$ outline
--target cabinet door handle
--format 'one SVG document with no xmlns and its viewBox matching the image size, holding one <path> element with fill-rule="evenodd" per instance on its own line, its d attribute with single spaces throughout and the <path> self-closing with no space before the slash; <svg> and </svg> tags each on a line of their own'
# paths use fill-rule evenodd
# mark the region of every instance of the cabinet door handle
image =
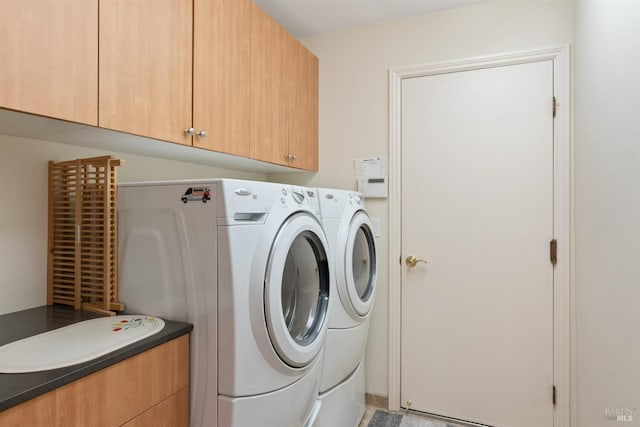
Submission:
<svg viewBox="0 0 640 427">
<path fill-rule="evenodd" d="M 201 132 L 196 133 L 194 128 L 192 126 L 184 131 L 185 134 L 191 136 L 197 136 L 201 138 L 205 138 L 207 135 L 206 131 L 204 130 L 199 131 Z"/>
<path fill-rule="evenodd" d="M 287 160 L 292 161 L 297 159 L 297 156 L 293 154 L 288 154 L 286 157 Z"/>
</svg>

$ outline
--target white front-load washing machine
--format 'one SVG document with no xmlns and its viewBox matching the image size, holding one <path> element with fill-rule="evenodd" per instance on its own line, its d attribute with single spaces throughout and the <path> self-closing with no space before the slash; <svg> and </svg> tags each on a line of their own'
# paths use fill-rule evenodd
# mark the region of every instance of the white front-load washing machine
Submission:
<svg viewBox="0 0 640 427">
<path fill-rule="evenodd" d="M 315 192 L 301 187 L 252 181 L 210 179 L 203 180 L 125 184 L 119 185 L 120 300 L 132 311 L 194 323 L 191 341 L 191 426 L 226 427 L 264 426 L 269 427 L 299 427 L 313 424 L 320 406 L 318 398 L 324 340 L 327 328 L 331 270 L 328 260 L 328 243 L 317 214 L 318 206 Z"/>
<path fill-rule="evenodd" d="M 329 189 L 317 189 L 323 227 L 326 233 L 329 244 L 329 258 L 334 267 L 335 274 L 331 280 L 332 294 L 329 310 L 329 328 L 327 332 L 320 392 L 321 407 L 316 426 L 357 426 L 364 412 L 365 406 L 364 354 L 369 332 L 369 320 L 375 297 L 376 277 L 376 256 L 375 239 L 371 220 L 364 206 L 362 194 L 352 191 Z"/>
</svg>

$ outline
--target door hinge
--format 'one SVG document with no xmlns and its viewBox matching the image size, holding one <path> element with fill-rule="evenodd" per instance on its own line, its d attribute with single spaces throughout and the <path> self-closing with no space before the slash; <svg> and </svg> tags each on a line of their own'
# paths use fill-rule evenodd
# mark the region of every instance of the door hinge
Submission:
<svg viewBox="0 0 640 427">
<path fill-rule="evenodd" d="M 554 119 L 556 117 L 557 109 L 557 100 L 555 96 L 554 95 L 552 102 L 552 107 L 553 115 Z"/>
<path fill-rule="evenodd" d="M 557 392 L 555 384 L 553 387 L 552 396 L 552 400 L 554 407 L 557 403 Z"/>
<path fill-rule="evenodd" d="M 553 238 L 550 242 L 550 260 L 553 266 L 557 264 L 557 240 Z"/>
</svg>

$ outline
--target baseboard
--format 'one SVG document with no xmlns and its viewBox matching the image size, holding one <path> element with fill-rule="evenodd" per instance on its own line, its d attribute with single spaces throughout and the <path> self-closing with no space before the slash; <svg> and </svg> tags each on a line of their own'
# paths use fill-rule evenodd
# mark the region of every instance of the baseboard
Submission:
<svg viewBox="0 0 640 427">
<path fill-rule="evenodd" d="M 384 409 L 388 409 L 388 398 L 387 396 L 383 396 L 366 393 L 365 394 L 365 402 L 367 406 L 371 406 Z"/>
</svg>

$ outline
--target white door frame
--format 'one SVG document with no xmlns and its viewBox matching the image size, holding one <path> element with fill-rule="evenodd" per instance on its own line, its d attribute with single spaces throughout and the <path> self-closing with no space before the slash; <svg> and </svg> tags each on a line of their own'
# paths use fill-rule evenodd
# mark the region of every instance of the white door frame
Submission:
<svg viewBox="0 0 640 427">
<path fill-rule="evenodd" d="M 408 78 L 510 65 L 552 60 L 554 73 L 553 82 L 554 93 L 557 100 L 557 113 L 553 124 L 554 138 L 554 216 L 553 220 L 554 236 L 558 242 L 558 262 L 554 270 L 554 350 L 553 375 L 557 393 L 554 414 L 554 427 L 569 427 L 572 390 L 571 362 L 572 312 L 573 267 L 572 166 L 570 119 L 570 88 L 569 45 L 556 48 L 466 59 L 460 61 L 391 69 L 389 75 L 389 169 L 390 177 L 389 200 L 389 323 L 389 410 L 400 410 L 401 292 L 402 267 L 401 262 L 401 106 L 402 80 Z M 549 106 L 551 112 L 551 99 Z"/>
</svg>

